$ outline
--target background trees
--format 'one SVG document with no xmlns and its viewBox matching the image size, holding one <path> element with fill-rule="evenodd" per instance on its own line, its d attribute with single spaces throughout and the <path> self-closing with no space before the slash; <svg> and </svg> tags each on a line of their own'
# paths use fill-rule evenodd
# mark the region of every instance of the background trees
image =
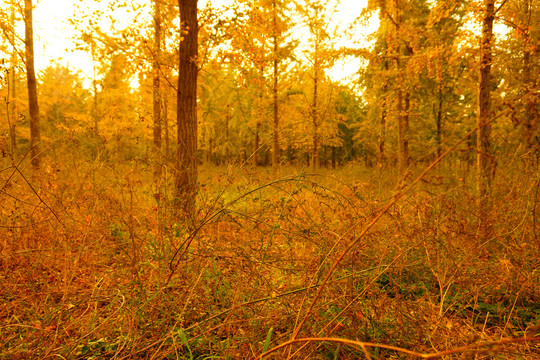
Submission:
<svg viewBox="0 0 540 360">
<path fill-rule="evenodd" d="M 462 136 L 471 125 L 470 116 L 490 116 L 508 106 L 512 110 L 498 121 L 494 131 L 506 131 L 507 144 L 493 144 L 494 156 L 511 151 L 510 145 L 534 150 L 538 136 L 537 87 L 538 32 L 536 28 L 537 5 L 529 1 L 509 1 L 496 8 L 500 23 L 506 24 L 506 33 L 484 41 L 483 52 L 491 45 L 494 58 L 480 61 L 478 43 L 481 33 L 470 30 L 474 24 L 479 25 L 484 10 L 458 1 L 428 3 L 422 0 L 372 3 L 358 19 L 379 18 L 379 29 L 372 35 L 372 41 L 340 49 L 336 42 L 346 35 L 335 33 L 333 2 L 327 1 L 289 3 L 277 1 L 248 2 L 238 1 L 220 9 L 209 7 L 199 9 L 201 26 L 201 55 L 197 62 L 199 111 L 190 110 L 190 127 L 194 129 L 198 120 L 201 127 L 196 140 L 200 149 L 195 151 L 194 142 L 190 147 L 199 159 L 216 163 L 246 161 L 261 165 L 285 163 L 309 164 L 315 169 L 335 163 L 337 158 L 364 161 L 368 164 L 396 165 L 403 175 L 408 166 L 440 154 L 443 147 Z M 66 117 L 82 119 L 91 116 L 95 135 L 103 137 L 105 148 L 117 146 L 111 154 L 123 154 L 124 158 L 144 158 L 153 152 L 158 160 L 163 152 L 179 152 L 177 145 L 171 151 L 169 129 L 192 134 L 169 121 L 176 106 L 181 113 L 193 106 L 193 96 L 182 95 L 187 88 L 179 85 L 178 70 L 196 64 L 185 58 L 181 67 L 178 46 L 186 46 L 187 32 L 174 32 L 180 24 L 178 3 L 173 1 L 125 4 L 111 0 L 104 6 L 92 2 L 81 3 L 78 16 L 70 20 L 79 48 L 87 51 L 93 62 L 93 71 L 83 74 L 91 79 L 78 81 L 76 88 L 86 87 L 92 96 L 82 96 L 77 100 L 83 115 Z M 10 2 L 1 16 L 7 20 L 2 23 L 4 59 L 9 59 L 10 75 L 15 76 L 24 45 L 15 31 L 17 21 L 22 21 L 22 3 Z M 340 84 L 330 76 L 335 60 L 353 55 L 365 63 L 351 83 Z M 17 82 L 12 79 L 10 109 L 11 136 L 13 149 L 27 137 L 23 126 L 16 133 L 15 126 L 19 120 L 32 118 L 28 107 L 28 117 L 15 115 L 15 104 L 28 104 L 28 96 L 16 95 Z M 488 153 L 486 149 L 472 150 L 476 146 L 486 146 L 486 128 L 482 128 L 452 161 L 468 159 Z M 40 86 L 48 90 L 63 76 L 61 68 L 44 70 Z M 489 82 L 493 99 L 492 112 L 476 109 L 476 98 L 479 91 L 485 104 Z M 487 82 L 476 77 L 482 64 L 493 67 L 492 81 Z M 134 20 L 125 24 L 111 14 L 118 11 Z M 37 91 L 54 104 L 53 95 L 63 91 Z M 191 105 L 178 104 L 177 90 L 185 102 L 189 97 Z M 56 126 L 44 128 L 47 137 L 53 136 Z M 168 150 L 161 150 L 162 138 Z M 57 79 L 52 76 L 53 71 L 59 71 Z M 34 142 L 38 138 L 34 125 Z M 346 108 L 348 115 L 339 112 Z"/>
</svg>

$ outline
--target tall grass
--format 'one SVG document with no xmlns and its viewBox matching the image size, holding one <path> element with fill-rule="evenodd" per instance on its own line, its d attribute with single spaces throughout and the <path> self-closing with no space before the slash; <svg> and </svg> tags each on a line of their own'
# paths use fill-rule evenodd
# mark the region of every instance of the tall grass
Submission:
<svg viewBox="0 0 540 360">
<path fill-rule="evenodd" d="M 24 162 L 13 167 L 6 161 L 1 170 L 0 273 L 0 357 L 7 359 L 31 358 L 192 359 L 243 359 L 259 357 L 264 350 L 273 349 L 264 359 L 312 359 L 403 358 L 455 349 L 444 358 L 463 358 L 472 352 L 476 358 L 540 359 L 538 332 L 540 301 L 539 174 L 527 161 L 513 158 L 502 161 L 491 195 L 488 233 L 479 231 L 472 174 L 443 165 L 389 209 L 344 258 L 321 290 L 322 282 L 337 257 L 396 194 L 398 180 L 392 169 L 348 165 L 337 170 L 323 169 L 315 175 L 307 169 L 284 167 L 273 177 L 266 168 L 201 166 L 197 214 L 191 220 L 175 217 L 170 189 L 173 174 L 168 171 L 164 186 L 153 183 L 151 166 L 136 158 L 122 164 L 95 155 L 92 160 L 74 152 L 50 159 L 38 178 L 32 178 Z M 319 338 L 315 341 L 293 342 L 282 348 L 274 348 L 289 341 L 302 318 L 306 318 L 297 339 Z M 497 346 L 460 347 L 502 340 Z M 379 343 L 386 347 L 369 347 L 364 343 Z"/>
</svg>

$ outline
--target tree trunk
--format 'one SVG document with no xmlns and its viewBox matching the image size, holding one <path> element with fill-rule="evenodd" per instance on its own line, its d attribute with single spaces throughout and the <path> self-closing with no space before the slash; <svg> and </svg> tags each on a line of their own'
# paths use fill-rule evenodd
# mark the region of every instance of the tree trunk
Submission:
<svg viewBox="0 0 540 360">
<path fill-rule="evenodd" d="M 93 95 L 92 99 L 91 116 L 93 121 L 94 133 L 96 137 L 99 135 L 99 124 L 98 103 L 98 98 L 97 79 L 96 75 L 97 71 L 96 66 L 96 57 L 95 53 L 94 42 L 92 38 L 89 38 L 92 61 L 93 74 L 92 83 Z"/>
<path fill-rule="evenodd" d="M 279 156 L 279 120 L 278 97 L 278 72 L 279 58 L 278 52 L 279 48 L 278 41 L 277 8 L 276 0 L 273 0 L 272 4 L 273 10 L 273 82 L 273 86 L 272 90 L 273 94 L 273 141 L 272 164 L 272 170 L 273 174 L 276 174 L 278 166 Z"/>
<path fill-rule="evenodd" d="M 162 159 L 161 148 L 162 144 L 161 133 L 162 119 L 161 106 L 160 73 L 161 38 L 161 23 L 160 0 L 154 0 L 154 53 L 153 70 L 154 74 L 153 83 L 153 132 L 154 154 L 154 178 L 158 180 L 161 176 Z"/>
<path fill-rule="evenodd" d="M 477 139 L 477 176 L 478 204 L 479 235 L 482 237 L 488 236 L 489 232 L 488 207 L 488 194 L 495 172 L 495 160 L 491 152 L 490 140 L 491 126 L 489 122 L 491 117 L 490 76 L 492 61 L 493 26 L 494 16 L 494 0 L 484 0 L 485 10 L 483 19 L 480 55 L 479 83 L 477 121 L 478 130 Z"/>
<path fill-rule="evenodd" d="M 442 116 L 443 98 L 443 94 L 439 84 L 437 101 L 436 118 L 436 134 L 437 154 L 437 158 L 441 156 L 442 148 Z"/>
<path fill-rule="evenodd" d="M 488 123 L 491 117 L 490 80 L 490 76 L 492 61 L 493 26 L 494 16 L 494 0 L 485 0 L 485 10 L 482 27 L 482 36 L 480 54 L 480 69 L 479 80 L 478 103 L 477 124 L 479 128 L 478 132 L 477 149 L 477 186 L 480 199 L 486 196 L 494 176 L 495 168 L 495 162 L 491 152 L 490 141 L 491 125 Z"/>
<path fill-rule="evenodd" d="M 320 140 L 319 135 L 319 122 L 320 122 L 318 110 L 318 91 L 320 68 L 319 50 L 321 41 L 320 32 L 321 31 L 317 28 L 310 30 L 315 33 L 314 56 L 313 62 L 314 66 L 314 75 L 313 79 L 314 85 L 313 92 L 312 107 L 313 137 L 312 162 L 314 173 L 320 168 L 319 150 L 319 144 Z M 315 9 L 315 19 L 319 19 L 319 8 L 318 5 Z"/>
<path fill-rule="evenodd" d="M 25 16 L 25 54 L 26 60 L 27 82 L 30 120 L 30 138 L 31 154 L 32 158 L 31 162 L 33 170 L 36 171 L 40 168 L 40 142 L 41 138 L 40 133 L 40 124 L 38 103 L 37 90 L 37 85 L 34 64 L 34 51 L 33 28 L 33 19 L 32 15 L 33 11 L 33 7 L 32 0 L 25 0 L 24 6 Z"/>
<path fill-rule="evenodd" d="M 398 161 L 399 177 L 403 176 L 409 164 L 409 148 L 408 144 L 409 122 L 410 100 L 410 94 L 407 92 L 403 92 L 403 90 L 399 88 L 398 93 L 398 153 Z"/>
<path fill-rule="evenodd" d="M 180 14 L 182 37 L 179 47 L 179 69 L 177 95 L 177 137 L 178 142 L 176 175 L 175 182 L 175 194 L 177 198 L 178 206 L 187 215 L 193 215 L 195 208 L 195 201 L 197 189 L 197 159 L 196 155 L 197 145 L 197 80 L 198 70 L 197 66 L 198 44 L 198 33 L 197 0 L 178 0 Z"/>
<path fill-rule="evenodd" d="M 213 164 L 215 164 L 214 157 L 214 139 L 212 135 L 211 135 L 209 139 L 209 147 L 207 157 L 207 161 Z"/>
<path fill-rule="evenodd" d="M 313 98 L 312 109 L 313 134 L 312 164 L 314 172 L 316 172 L 320 166 L 319 153 L 319 128 L 318 130 L 319 123 L 317 107 L 318 105 L 318 75 L 317 60 L 316 62 L 315 69 Z"/>
<path fill-rule="evenodd" d="M 10 119 L 9 126 L 10 148 L 10 152 L 12 159 L 16 158 L 17 143 L 16 136 L 16 130 L 18 114 L 17 104 L 16 100 L 17 92 L 17 72 L 15 64 L 17 63 L 17 53 L 15 45 L 15 37 L 13 34 L 12 44 L 13 44 L 11 56 L 11 76 L 8 80 L 8 85 L 11 81 L 11 98 L 9 101 L 8 119 Z M 15 29 L 15 11 L 12 7 L 11 16 L 11 24 L 13 29 Z M 8 99 L 10 94 L 8 89 Z"/>
<path fill-rule="evenodd" d="M 163 120 L 164 133 L 165 141 L 165 152 L 164 156 L 165 160 L 165 164 L 167 164 L 170 159 L 170 141 L 169 132 L 168 111 L 168 98 L 165 92 L 165 96 L 163 96 L 162 106 L 163 106 L 162 116 Z"/>
<path fill-rule="evenodd" d="M 265 83 L 264 78 L 264 67 L 262 64 L 259 70 L 260 82 L 259 91 L 258 95 L 259 99 L 258 103 L 256 105 L 257 116 L 255 129 L 254 146 L 253 155 L 252 160 L 255 167 L 259 165 L 260 161 L 260 154 L 259 150 L 260 144 L 260 135 L 261 121 L 263 117 L 264 110 L 262 105 L 263 103 L 265 87 L 264 84 Z"/>
<path fill-rule="evenodd" d="M 399 177 L 403 176 L 408 166 L 409 160 L 408 138 L 409 126 L 410 95 L 405 89 L 404 91 L 405 83 L 405 76 L 401 67 L 401 63 L 397 61 L 398 71 L 401 75 L 399 78 L 400 83 L 398 84 L 397 99 L 398 131 L 398 167 Z"/>
<path fill-rule="evenodd" d="M 8 91 L 8 100 L 9 104 L 8 115 L 9 130 L 10 146 L 10 152 L 12 159 L 15 159 L 17 147 L 16 134 L 17 111 L 16 98 L 17 93 L 16 88 L 16 79 L 17 81 L 16 72 L 16 66 L 12 65 L 10 76 L 8 79 L 8 83 L 10 83 L 11 87 Z M 12 60 L 15 60 L 15 57 L 12 57 Z M 13 61 L 12 64 L 16 64 Z M 12 91 L 10 95 L 10 90 Z"/>
<path fill-rule="evenodd" d="M 523 0 L 523 12 L 526 18 L 524 26 L 523 37 L 524 46 L 523 61 L 523 89 L 525 101 L 525 111 L 523 119 L 523 145 L 529 150 L 533 145 L 534 132 L 535 132 L 538 122 L 538 98 L 535 94 L 534 87 L 534 77 L 531 76 L 531 59 L 534 50 L 531 39 L 531 22 L 532 13 L 530 0 Z"/>
<path fill-rule="evenodd" d="M 259 156 L 260 138 L 260 134 L 259 136 L 261 124 L 259 120 L 258 119 L 256 125 L 255 130 L 254 145 L 253 162 L 253 163 L 255 167 L 259 164 Z"/>
<path fill-rule="evenodd" d="M 396 68 L 398 75 L 397 94 L 398 102 L 397 106 L 398 126 L 398 175 L 400 178 L 404 176 L 409 164 L 409 149 L 408 145 L 409 133 L 409 121 L 410 99 L 410 94 L 407 88 L 407 84 L 406 63 L 412 54 L 412 50 L 409 45 L 405 43 L 397 46 L 398 54 L 399 55 L 396 59 Z M 395 0 L 395 18 L 394 23 L 396 31 L 396 35 L 400 36 L 399 31 L 399 27 L 401 23 L 401 11 L 397 0 Z M 399 59 L 402 55 L 403 60 Z"/>
<path fill-rule="evenodd" d="M 383 94 L 381 104 L 381 114 L 379 142 L 379 162 L 382 167 L 385 167 L 386 161 L 385 146 L 386 130 L 387 108 L 387 101 L 386 97 L 387 85 L 386 83 L 383 88 Z"/>
<path fill-rule="evenodd" d="M 226 112 L 225 123 L 225 159 L 227 166 L 230 162 L 230 148 L 229 131 L 230 111 L 230 106 L 228 103 L 226 107 L 227 108 Z"/>
</svg>

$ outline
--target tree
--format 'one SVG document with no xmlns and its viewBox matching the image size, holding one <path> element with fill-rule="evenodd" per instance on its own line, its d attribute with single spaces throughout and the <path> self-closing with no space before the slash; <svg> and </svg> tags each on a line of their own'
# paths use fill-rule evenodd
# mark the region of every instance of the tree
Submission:
<svg viewBox="0 0 540 360">
<path fill-rule="evenodd" d="M 0 30 L 3 36 L 0 39 L 0 53 L 3 57 L 0 65 L 1 69 L 0 75 L 1 79 L 6 81 L 7 88 L 5 94 L 3 94 L 6 104 L 9 141 L 9 152 L 12 157 L 15 156 L 17 145 L 16 132 L 18 113 L 18 82 L 19 60 L 24 61 L 24 54 L 21 54 L 18 48 L 18 42 L 19 38 L 16 34 L 17 6 L 14 1 L 6 2 L 4 9 L 0 9 Z"/>
<path fill-rule="evenodd" d="M 380 37 L 375 48 L 374 58 L 369 60 L 375 64 L 370 70 L 378 72 L 378 82 L 382 84 L 377 86 L 378 90 L 382 95 L 383 107 L 381 111 L 376 113 L 380 116 L 381 134 L 385 132 L 388 118 L 393 117 L 397 126 L 397 146 L 398 172 L 401 177 L 410 163 L 410 120 L 411 114 L 419 104 L 418 94 L 413 89 L 418 88 L 420 78 L 423 68 L 423 53 L 425 45 L 425 34 L 419 30 L 425 28 L 427 22 L 428 8 L 425 0 L 401 0 L 391 1 L 385 0 L 377 2 L 376 6 L 380 13 L 380 28 L 376 36 Z M 385 155 L 385 143 L 382 136 L 379 142 L 379 156 L 382 160 Z M 380 103 L 376 96 L 374 106 L 378 107 Z"/>
<path fill-rule="evenodd" d="M 31 139 L 30 143 L 32 160 L 31 161 L 34 171 L 38 170 L 40 166 L 40 124 L 38 103 L 37 90 L 37 84 L 34 65 L 34 50 L 33 27 L 33 7 L 32 0 L 25 0 L 24 7 L 25 15 L 24 19 L 25 25 L 25 55 L 26 61 L 27 83 L 28 96 L 30 120 Z"/>
<path fill-rule="evenodd" d="M 153 136 L 155 163 L 154 176 L 158 179 L 161 175 L 162 158 L 161 149 L 162 141 L 161 137 L 162 125 L 162 106 L 160 82 L 161 37 L 161 17 L 160 0 L 154 0 L 154 53 L 153 70 L 154 74 L 153 83 Z"/>
<path fill-rule="evenodd" d="M 286 41 L 290 28 L 290 21 L 286 14 L 286 4 L 280 0 L 271 0 L 270 9 L 270 37 L 272 45 L 272 50 L 271 54 L 272 62 L 272 93 L 273 105 L 272 103 L 273 114 L 272 131 L 273 129 L 272 154 L 272 172 L 275 174 L 279 165 L 280 141 L 279 143 L 280 129 L 279 94 L 280 77 L 281 73 L 280 67 L 283 60 L 291 54 L 294 44 Z"/>
<path fill-rule="evenodd" d="M 510 29 L 501 47 L 503 51 L 502 55 L 505 66 L 505 80 L 502 86 L 506 103 L 514 109 L 513 119 L 515 126 L 520 126 L 521 136 L 521 144 L 526 151 L 530 151 L 535 146 L 540 145 L 540 140 L 537 132 L 539 128 L 539 101 L 538 92 L 540 88 L 539 65 L 540 52 L 538 50 L 540 39 L 540 32 L 537 25 L 540 21 L 540 5 L 536 2 L 529 0 L 513 0 L 505 3 L 505 5 L 497 15 Z"/>
<path fill-rule="evenodd" d="M 484 9 L 482 23 L 482 27 L 478 92 L 477 126 L 479 127 L 477 145 L 477 185 L 480 198 L 483 199 L 486 195 L 495 174 L 496 165 L 495 160 L 491 152 L 490 138 L 491 128 L 490 121 L 492 117 L 491 108 L 491 82 L 490 78 L 492 63 L 493 25 L 495 14 L 494 0 L 484 0 Z"/>
<path fill-rule="evenodd" d="M 90 92 L 84 88 L 83 80 L 81 74 L 77 72 L 73 72 L 68 68 L 61 65 L 51 65 L 40 72 L 39 81 L 40 85 L 38 95 L 40 100 L 41 126 L 41 133 L 48 137 L 58 137 L 64 135 L 67 129 L 77 131 L 86 130 L 92 126 L 92 119 L 88 117 L 88 101 L 90 97 Z"/>
<path fill-rule="evenodd" d="M 459 30 L 463 23 L 464 12 L 461 0 L 437 2 L 430 12 L 426 29 L 427 37 L 426 56 L 427 60 L 426 83 L 426 97 L 431 97 L 431 103 L 426 101 L 427 108 L 434 120 L 437 157 L 442 154 L 442 144 L 445 133 L 446 118 L 455 117 L 455 99 L 458 98 L 457 92 L 465 92 L 465 87 L 461 87 L 457 84 L 462 66 L 460 66 L 461 59 L 456 48 L 456 40 Z"/>
<path fill-rule="evenodd" d="M 278 26 L 278 15 L 277 0 L 272 0 L 272 33 L 271 37 L 273 45 L 273 81 L 272 86 L 273 108 L 273 140 L 272 163 L 272 170 L 275 175 L 279 163 L 279 120 L 278 97 L 279 69 L 278 69 L 280 60 L 278 53 L 281 41 L 281 30 Z"/>
<path fill-rule="evenodd" d="M 251 143 L 252 155 L 252 163 L 255 167 L 260 164 L 261 144 L 264 129 L 269 125 L 265 120 L 267 109 L 269 105 L 268 94 L 268 87 L 266 81 L 266 71 L 270 66 L 268 39 L 270 31 L 266 14 L 263 7 L 253 3 L 239 3 L 235 9 L 235 16 L 228 29 L 231 40 L 231 45 L 226 54 L 226 59 L 231 62 L 238 74 L 234 74 L 238 79 L 238 93 L 242 93 L 236 102 L 247 125 L 246 142 Z"/>
<path fill-rule="evenodd" d="M 321 120 L 324 114 L 324 110 L 321 107 L 319 96 L 319 88 L 322 80 L 324 80 L 324 70 L 328 68 L 334 63 L 332 53 L 333 48 L 329 41 L 331 37 L 326 20 L 329 16 L 325 12 L 329 10 L 330 5 L 328 0 L 324 1 L 307 1 L 305 6 L 300 6 L 299 9 L 307 24 L 310 34 L 310 43 L 311 47 L 308 51 L 308 60 L 312 70 L 310 76 L 313 82 L 311 98 L 310 113 L 312 124 L 312 167 L 315 172 L 320 167 L 319 151 L 321 139 L 320 129 L 321 125 Z"/>
<path fill-rule="evenodd" d="M 14 34 L 15 24 L 15 10 L 13 6 L 11 6 L 10 20 L 12 32 L 10 41 L 12 45 L 11 58 L 11 66 L 10 73 L 11 77 L 8 79 L 8 83 L 11 84 L 11 94 L 8 94 L 7 98 L 11 99 L 9 109 L 8 119 L 10 119 L 9 124 L 10 148 L 10 152 L 14 158 L 16 155 L 17 144 L 16 135 L 16 130 L 18 113 L 17 102 L 16 100 L 17 96 L 17 65 L 17 50 L 15 44 L 15 38 Z"/>
<path fill-rule="evenodd" d="M 178 0 L 181 24 L 181 36 L 179 48 L 179 66 L 177 96 L 177 139 L 178 143 L 176 176 L 175 181 L 175 194 L 180 207 L 188 214 L 192 214 L 195 207 L 195 198 L 197 190 L 197 158 L 196 154 L 197 146 L 197 107 L 198 49 L 198 31 L 197 0 Z"/>
<path fill-rule="evenodd" d="M 111 56 L 109 64 L 104 63 L 101 71 L 103 72 L 102 87 L 100 94 L 100 110 L 102 126 L 100 134 L 113 137 L 115 144 L 120 151 L 125 145 L 125 136 L 133 132 L 134 128 L 137 124 L 135 111 L 136 105 L 132 95 L 129 80 L 132 75 L 133 69 L 126 65 L 129 63 L 126 55 L 117 48 L 113 47 L 115 50 Z"/>
<path fill-rule="evenodd" d="M 538 127 L 539 116 L 538 107 L 539 103 L 538 94 L 538 88 L 540 87 L 538 75 L 538 51 L 535 51 L 538 45 L 538 28 L 533 32 L 532 28 L 534 23 L 538 27 L 539 15 L 538 3 L 530 0 L 522 0 L 522 12 L 524 19 L 522 28 L 524 45 L 523 54 L 523 73 L 522 84 L 525 97 L 525 110 L 523 116 L 523 142 L 527 148 L 531 148 L 534 144 L 538 145 L 538 139 L 534 140 L 534 134 Z"/>
<path fill-rule="evenodd" d="M 367 101 L 368 116 L 372 121 L 374 126 L 377 130 L 376 138 L 376 143 L 378 161 L 381 166 L 385 165 L 388 157 L 387 138 L 388 117 L 391 112 L 390 92 L 393 81 L 390 70 L 391 60 L 388 55 L 388 39 L 389 23 L 384 12 L 381 9 L 378 14 L 380 24 L 376 34 L 375 42 L 372 51 L 367 57 L 369 61 L 363 72 L 361 80 L 364 88 L 363 97 Z M 368 15 L 372 14 L 372 10 L 366 14 Z M 368 140 L 364 138 L 364 143 Z"/>
</svg>

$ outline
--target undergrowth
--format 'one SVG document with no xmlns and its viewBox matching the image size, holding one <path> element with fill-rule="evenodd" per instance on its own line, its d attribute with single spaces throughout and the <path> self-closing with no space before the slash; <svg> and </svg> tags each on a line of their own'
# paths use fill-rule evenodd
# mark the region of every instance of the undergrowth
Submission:
<svg viewBox="0 0 540 360">
<path fill-rule="evenodd" d="M 263 359 L 409 359 L 416 355 L 388 348 L 395 347 L 425 354 L 455 349 L 441 358 L 514 359 L 540 359 L 539 335 L 540 305 L 539 172 L 514 160 L 498 176 L 490 197 L 487 228 L 479 229 L 472 171 L 443 164 L 392 206 L 340 261 L 326 284 L 322 284 L 335 260 L 395 196 L 397 180 L 390 169 L 351 165 L 337 170 L 323 169 L 315 175 L 306 169 L 284 167 L 274 177 L 266 168 L 201 166 L 197 213 L 190 218 L 179 218 L 172 207 L 171 174 L 163 173 L 163 184 L 153 182 L 151 167 L 137 160 L 122 164 L 105 160 L 79 161 L 68 157 L 62 162 L 49 159 L 38 178 L 33 178 L 24 161 L 15 167 L 6 161 L 1 172 L 0 271 L 0 358 L 11 359 L 252 359 L 294 338 L 318 338 L 327 340 L 296 342 L 273 351 Z M 487 342 L 500 342 L 492 346 L 476 346 Z M 387 346 L 372 347 L 365 342 Z"/>
</svg>

